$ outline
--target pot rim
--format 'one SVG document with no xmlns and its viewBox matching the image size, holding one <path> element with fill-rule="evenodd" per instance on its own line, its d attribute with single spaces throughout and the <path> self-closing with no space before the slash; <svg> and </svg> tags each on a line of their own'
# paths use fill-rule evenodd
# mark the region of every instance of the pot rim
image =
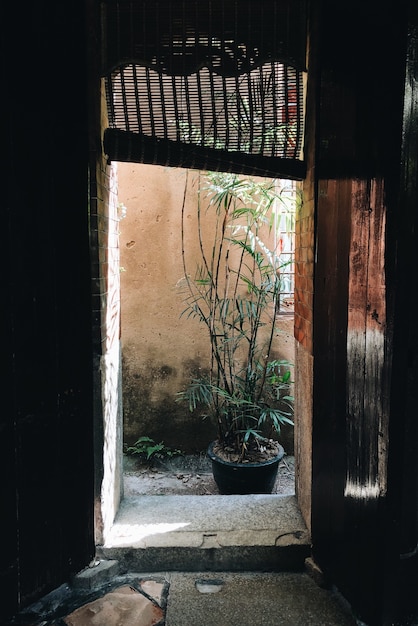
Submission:
<svg viewBox="0 0 418 626">
<path fill-rule="evenodd" d="M 245 467 L 252 468 L 263 466 L 268 466 L 276 463 L 280 461 L 283 457 L 285 453 L 284 448 L 278 442 L 279 450 L 277 455 L 271 459 L 264 461 L 253 463 L 234 462 L 226 461 L 218 456 L 213 451 L 213 445 L 218 442 L 215 440 L 210 443 L 207 450 L 207 454 L 212 461 L 214 460 L 221 465 L 225 465 L 229 467 L 234 467 L 241 468 Z"/>
</svg>

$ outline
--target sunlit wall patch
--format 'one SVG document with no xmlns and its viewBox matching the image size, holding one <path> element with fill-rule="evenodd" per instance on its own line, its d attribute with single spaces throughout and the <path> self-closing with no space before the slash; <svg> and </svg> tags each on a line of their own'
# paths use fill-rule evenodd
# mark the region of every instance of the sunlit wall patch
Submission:
<svg viewBox="0 0 418 626">
<path fill-rule="evenodd" d="M 344 493 L 344 496 L 347 497 L 359 500 L 365 500 L 376 499 L 382 495 L 380 486 L 377 481 L 373 484 L 373 482 L 360 484 L 354 482 L 347 477 Z"/>
<path fill-rule="evenodd" d="M 386 472 L 387 445 L 383 434 L 386 430 L 388 408 L 380 392 L 382 385 L 385 336 L 379 329 L 356 331 L 348 332 L 347 341 L 348 362 L 356 364 L 347 378 L 347 439 L 350 443 L 347 452 L 347 472 L 344 496 L 360 499 L 374 499 L 386 494 L 387 470 Z"/>
</svg>

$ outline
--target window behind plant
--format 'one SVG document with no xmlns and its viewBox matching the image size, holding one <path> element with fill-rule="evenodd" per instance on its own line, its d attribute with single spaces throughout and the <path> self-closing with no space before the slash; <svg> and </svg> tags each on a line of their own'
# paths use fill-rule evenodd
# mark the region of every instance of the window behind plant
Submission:
<svg viewBox="0 0 418 626">
<path fill-rule="evenodd" d="M 294 264 L 295 250 L 295 217 L 297 204 L 299 200 L 298 187 L 296 181 L 286 180 L 275 180 L 278 197 L 275 208 L 277 219 L 275 231 L 277 239 L 276 247 L 280 260 L 280 269 L 281 285 L 279 311 L 280 314 L 293 314 L 294 310 L 294 286 L 295 268 Z"/>
</svg>

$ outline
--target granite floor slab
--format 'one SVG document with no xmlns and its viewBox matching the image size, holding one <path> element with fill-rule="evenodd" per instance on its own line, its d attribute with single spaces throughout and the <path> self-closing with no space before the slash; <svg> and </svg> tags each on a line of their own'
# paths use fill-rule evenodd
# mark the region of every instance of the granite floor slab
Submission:
<svg viewBox="0 0 418 626">
<path fill-rule="evenodd" d="M 21 626 L 280 626 L 353 626 L 357 623 L 347 606 L 334 590 L 320 587 L 307 572 L 294 573 L 284 572 L 271 573 L 251 572 L 167 572 L 163 573 L 115 575 L 104 584 L 93 584 L 65 586 L 54 592 L 28 609 L 11 623 Z"/>
</svg>

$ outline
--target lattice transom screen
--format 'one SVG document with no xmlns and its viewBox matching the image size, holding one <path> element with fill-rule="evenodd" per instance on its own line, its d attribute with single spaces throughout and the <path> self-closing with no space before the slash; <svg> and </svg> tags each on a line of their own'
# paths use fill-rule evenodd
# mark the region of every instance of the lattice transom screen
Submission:
<svg viewBox="0 0 418 626">
<path fill-rule="evenodd" d="M 119 18 L 107 26 L 108 41 L 113 42 L 118 51 L 108 55 L 108 70 L 105 74 L 109 129 L 105 134 L 105 148 L 111 158 L 118 160 L 132 160 L 205 169 L 225 169 L 259 174 L 269 168 L 293 178 L 303 177 L 304 67 L 286 43 L 283 33 L 290 39 L 289 24 L 289 2 L 268 2 L 271 13 L 249 1 L 241 3 L 224 0 L 184 0 L 180 2 L 157 2 L 153 4 L 146 0 L 128 3 L 113 3 L 109 0 L 106 15 Z M 292 64 L 281 58 L 290 56 Z M 166 11 L 161 13 L 162 5 L 166 5 Z M 288 16 L 284 25 L 280 20 Z"/>
</svg>

